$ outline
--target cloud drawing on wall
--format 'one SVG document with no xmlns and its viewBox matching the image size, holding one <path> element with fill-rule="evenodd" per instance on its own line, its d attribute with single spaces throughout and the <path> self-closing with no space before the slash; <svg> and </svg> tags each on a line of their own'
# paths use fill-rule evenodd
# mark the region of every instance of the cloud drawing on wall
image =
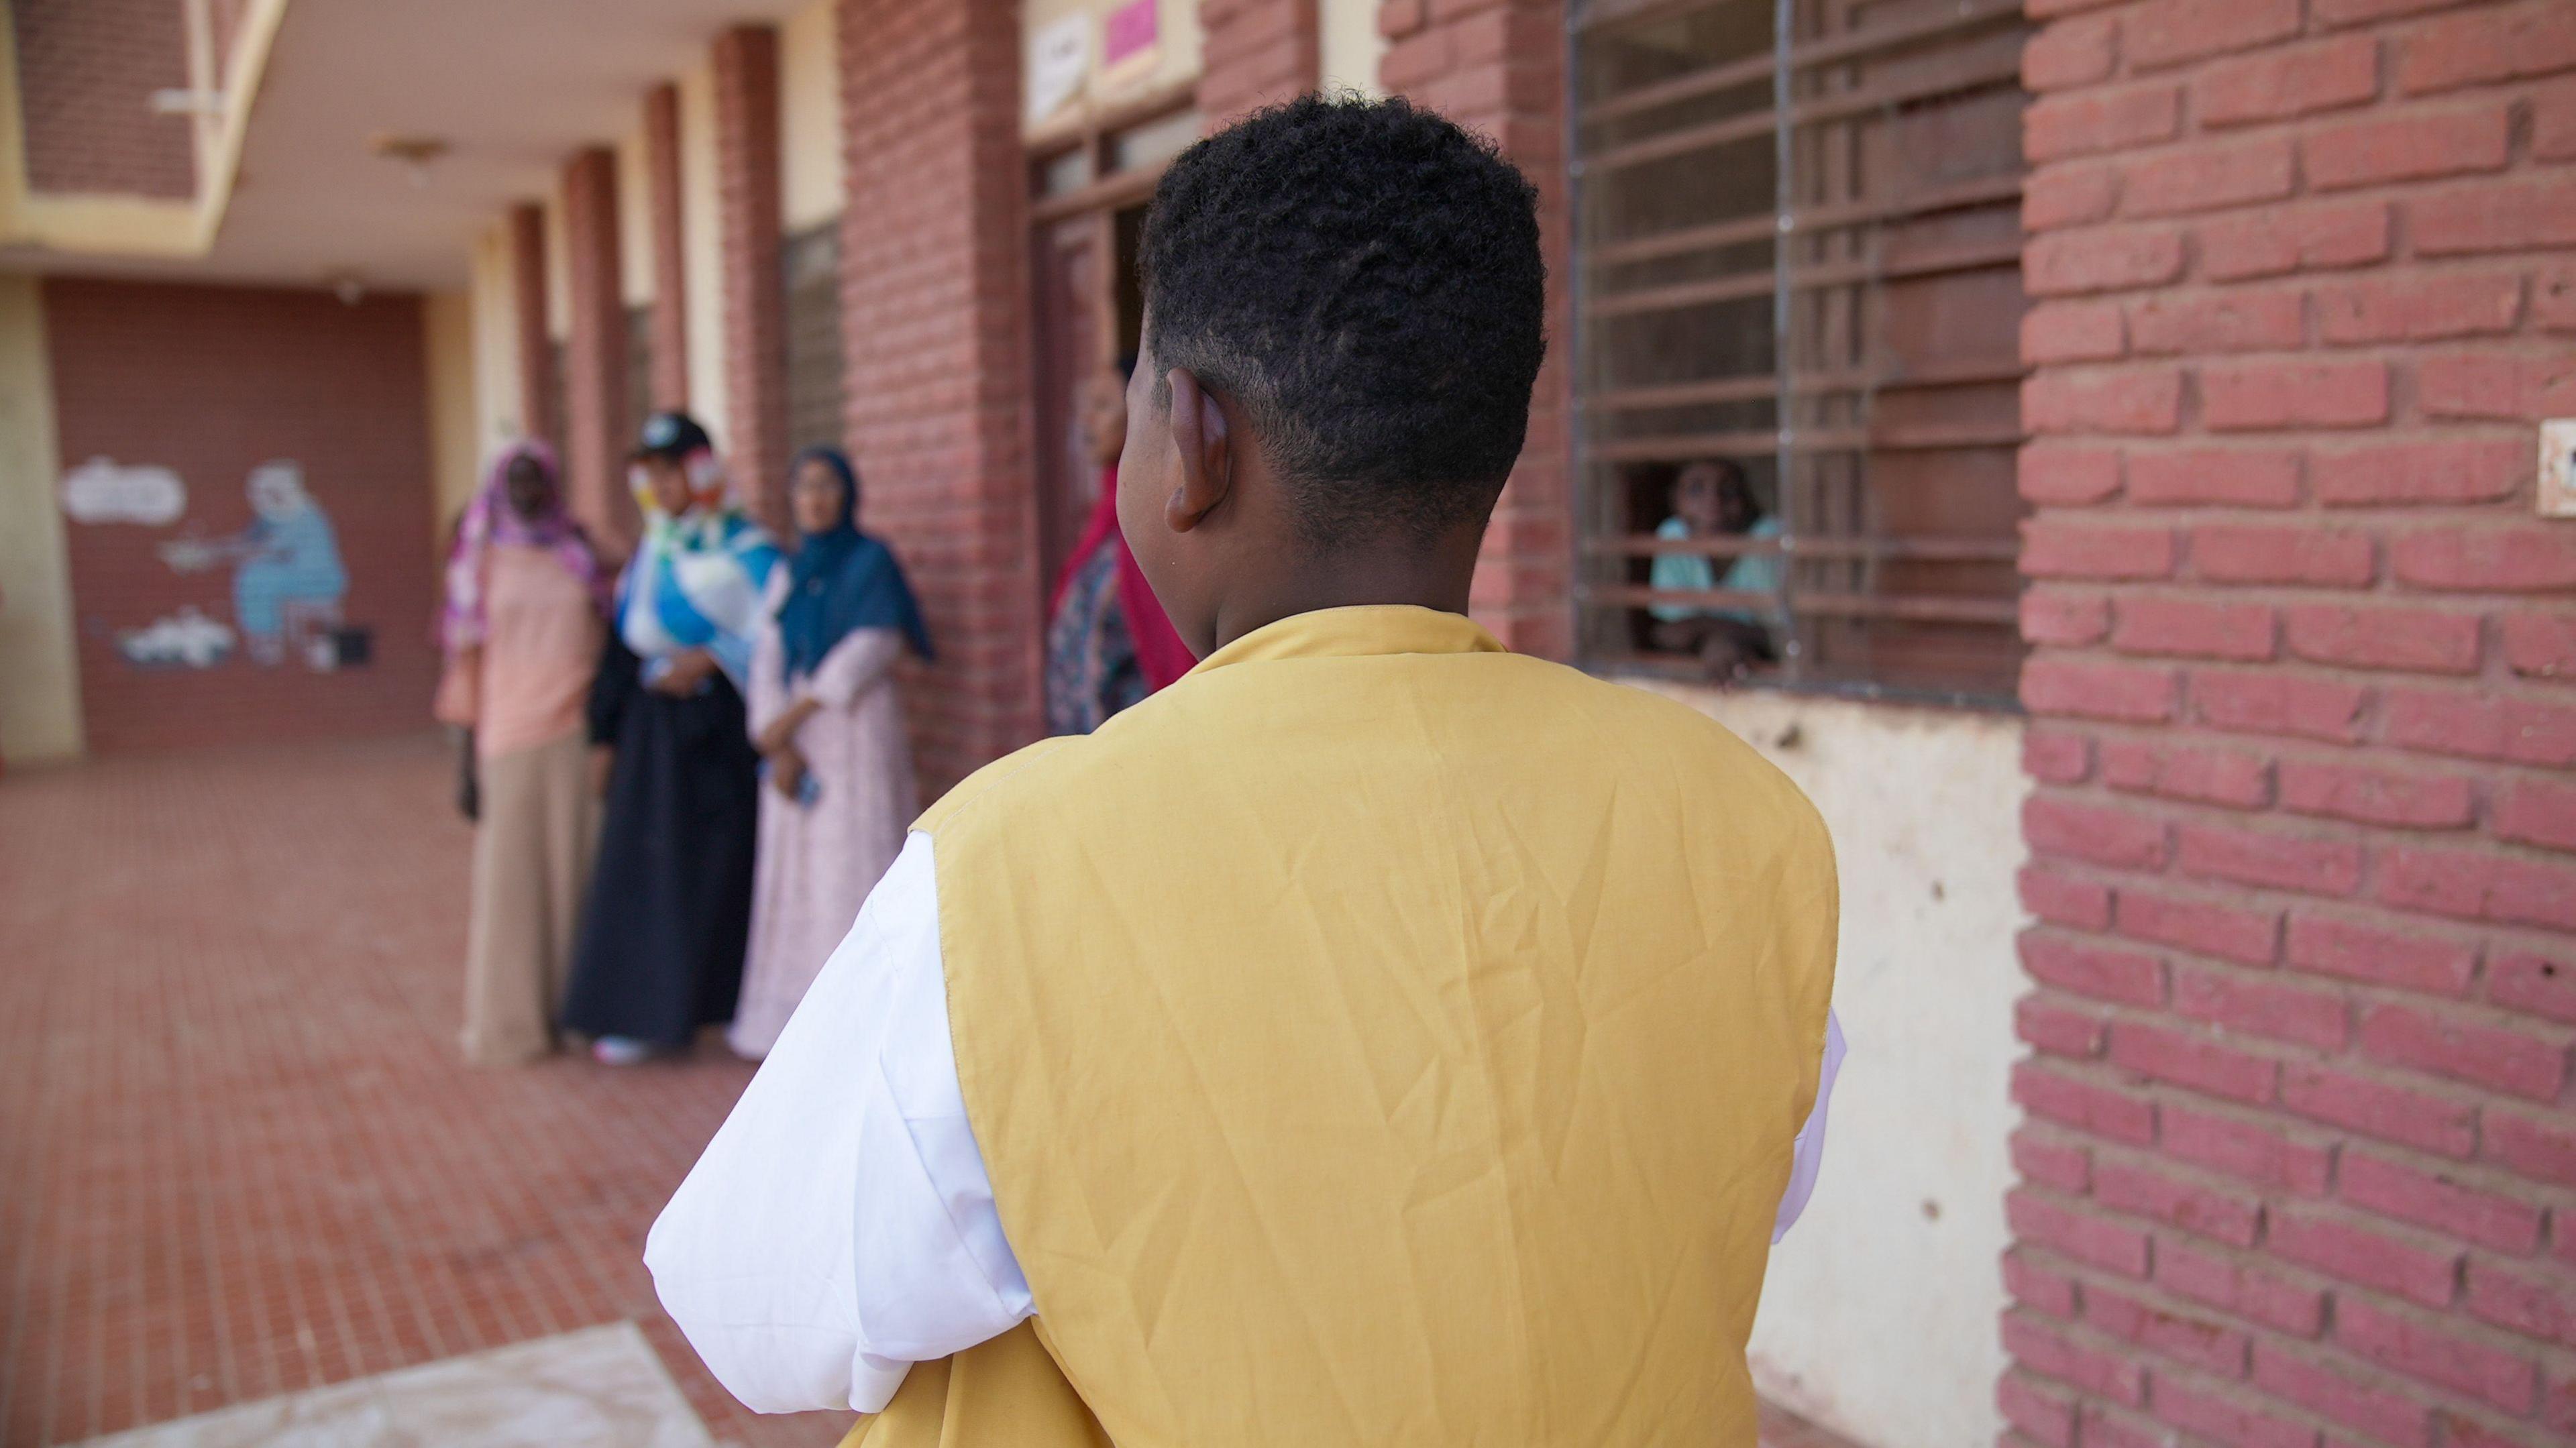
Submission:
<svg viewBox="0 0 2576 1448">
<path fill-rule="evenodd" d="M 177 474 L 168 468 L 152 465 L 121 465 L 101 455 L 67 472 L 61 480 L 60 495 L 65 512 L 75 521 L 84 524 L 127 523 L 160 526 L 176 522 L 186 510 L 186 488 Z"/>
</svg>

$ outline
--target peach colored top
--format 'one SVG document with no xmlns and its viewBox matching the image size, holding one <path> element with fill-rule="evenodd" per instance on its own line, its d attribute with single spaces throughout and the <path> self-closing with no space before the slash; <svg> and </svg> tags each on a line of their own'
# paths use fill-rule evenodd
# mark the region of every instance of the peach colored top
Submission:
<svg viewBox="0 0 2576 1448">
<path fill-rule="evenodd" d="M 551 742 L 583 727 L 587 699 L 602 645 L 602 624 L 586 588 L 546 549 L 496 542 L 487 553 L 486 637 L 476 656 L 480 667 L 468 670 L 461 659 L 452 664 L 441 685 L 435 713 L 443 721 L 475 728 L 477 754 L 487 758 Z"/>
</svg>

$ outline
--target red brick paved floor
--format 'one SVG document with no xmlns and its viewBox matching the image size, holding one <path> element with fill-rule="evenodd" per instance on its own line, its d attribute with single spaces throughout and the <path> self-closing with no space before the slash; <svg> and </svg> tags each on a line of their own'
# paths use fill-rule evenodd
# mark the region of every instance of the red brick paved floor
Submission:
<svg viewBox="0 0 2576 1448">
<path fill-rule="evenodd" d="M 0 778 L 0 1437 L 12 1445 L 52 1444 L 624 1317 L 636 1317 L 717 1437 L 753 1445 L 830 1445 L 846 1418 L 757 1419 L 730 1403 L 660 1314 L 638 1259 L 646 1228 L 748 1078 L 749 1068 L 714 1050 L 684 1064 L 611 1071 L 571 1057 L 511 1072 L 469 1072 L 456 1059 L 468 830 L 449 807 L 447 756 L 423 738 L 112 762 Z"/>
</svg>

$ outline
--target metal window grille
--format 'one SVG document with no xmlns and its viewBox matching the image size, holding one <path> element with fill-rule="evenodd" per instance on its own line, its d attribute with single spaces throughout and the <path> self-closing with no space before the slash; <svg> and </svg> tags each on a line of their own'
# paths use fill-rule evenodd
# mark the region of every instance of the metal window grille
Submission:
<svg viewBox="0 0 2576 1448">
<path fill-rule="evenodd" d="M 785 239 L 782 271 L 786 290 L 786 376 L 790 449 L 818 445 L 840 445 L 843 437 L 843 349 L 838 281 L 838 218 L 834 218 Z"/>
<path fill-rule="evenodd" d="M 653 344 L 652 305 L 646 304 L 626 308 L 625 388 L 628 429 L 637 429 L 654 411 L 653 382 Z"/>
<path fill-rule="evenodd" d="M 1586 656 L 1605 666 L 1692 672 L 1652 612 L 1730 615 L 1756 627 L 1769 655 L 1754 676 L 1788 686 L 1988 704 L 2009 702 L 2021 652 L 2015 626 L 2020 279 L 2021 0 L 1592 0 L 1573 16 L 1580 607 Z M 1680 467 L 1706 458 L 1737 469 L 1778 532 L 1658 537 Z M 1658 557 L 1707 560 L 1653 584 Z"/>
</svg>

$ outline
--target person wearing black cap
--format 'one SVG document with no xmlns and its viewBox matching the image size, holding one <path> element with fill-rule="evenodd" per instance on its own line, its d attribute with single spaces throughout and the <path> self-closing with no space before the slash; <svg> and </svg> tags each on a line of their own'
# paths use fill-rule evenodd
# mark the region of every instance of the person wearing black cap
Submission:
<svg viewBox="0 0 2576 1448">
<path fill-rule="evenodd" d="M 646 420 L 629 474 L 646 521 L 645 536 L 620 580 L 611 632 L 589 708 L 590 738 L 613 749 L 600 847 L 563 1011 L 564 1029 L 592 1038 L 594 1055 L 607 1064 L 628 1064 L 689 1046 L 701 1026 L 729 1021 L 738 994 L 749 922 L 757 812 L 757 757 L 746 735 L 743 691 L 764 588 L 781 555 L 771 537 L 728 500 L 724 472 L 704 428 L 683 412 L 661 412 Z"/>
</svg>

